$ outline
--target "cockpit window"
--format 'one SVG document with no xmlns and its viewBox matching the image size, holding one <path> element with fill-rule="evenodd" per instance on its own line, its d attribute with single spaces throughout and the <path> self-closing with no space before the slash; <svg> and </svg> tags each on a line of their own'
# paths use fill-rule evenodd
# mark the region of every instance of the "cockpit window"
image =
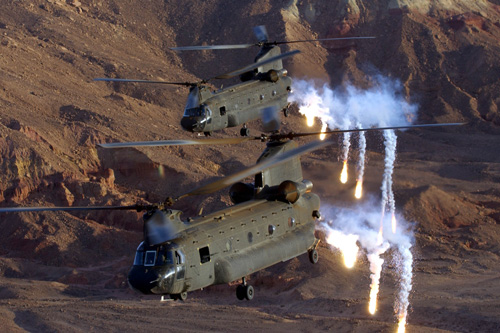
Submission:
<svg viewBox="0 0 500 333">
<path fill-rule="evenodd" d="M 201 117 L 205 115 L 205 111 L 201 108 L 196 107 L 196 108 L 185 109 L 184 116 L 195 117 Z"/>
<path fill-rule="evenodd" d="M 138 265 L 142 266 L 144 263 L 144 242 L 141 242 L 137 249 L 134 261 L 134 265 Z"/>
<path fill-rule="evenodd" d="M 173 254 L 171 250 L 167 249 L 160 248 L 157 263 L 157 265 L 161 266 L 164 265 L 170 265 L 174 264 L 174 258 Z"/>
<path fill-rule="evenodd" d="M 146 251 L 145 259 L 144 262 L 144 266 L 154 266 L 156 258 L 156 251 Z"/>
</svg>

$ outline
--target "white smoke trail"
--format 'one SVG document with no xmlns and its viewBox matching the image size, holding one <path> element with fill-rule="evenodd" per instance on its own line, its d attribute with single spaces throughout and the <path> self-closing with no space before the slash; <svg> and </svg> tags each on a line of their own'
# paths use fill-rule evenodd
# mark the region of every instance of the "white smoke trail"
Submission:
<svg viewBox="0 0 500 333">
<path fill-rule="evenodd" d="M 367 141 L 366 140 L 365 132 L 359 132 L 359 147 L 358 174 L 357 178 L 361 180 L 363 179 L 364 175 L 365 164 L 366 152 Z M 358 123 L 356 128 L 361 128 L 362 124 Z"/>
<path fill-rule="evenodd" d="M 375 76 L 373 80 L 373 84 L 371 88 L 364 90 L 359 89 L 351 85 L 347 85 L 341 89 L 333 89 L 325 85 L 317 88 L 313 81 L 294 79 L 292 83 L 292 89 L 293 93 L 289 95 L 289 102 L 295 102 L 299 107 L 299 111 L 308 118 L 317 117 L 328 124 L 331 129 L 337 128 L 348 129 L 358 123 L 365 128 L 372 126 L 402 126 L 410 124 L 416 117 L 417 106 L 409 103 L 405 100 L 401 83 L 381 76 Z"/>
<path fill-rule="evenodd" d="M 392 187 L 392 182 L 394 169 L 394 165 L 396 157 L 396 152 L 397 138 L 394 130 L 385 130 L 384 133 L 385 153 L 384 166 L 384 171 L 382 184 L 381 188 L 382 194 L 382 200 L 381 204 L 382 208 L 382 220 L 387 207 L 388 205 L 390 210 L 392 219 L 391 218 L 392 231 L 394 234 L 396 228 L 395 223 L 395 204 L 394 195 Z"/>
<path fill-rule="evenodd" d="M 312 118 L 317 117 L 330 128 L 352 129 L 353 125 L 360 128 L 409 125 L 416 117 L 417 106 L 408 103 L 403 96 L 402 85 L 398 82 L 377 75 L 373 80 L 373 85 L 364 91 L 349 84 L 341 89 L 332 89 L 325 85 L 317 89 L 312 82 L 301 80 L 293 80 L 292 91 L 288 101 L 298 103 L 300 113 L 305 114 L 310 124 Z M 338 235 L 359 235 L 358 241 L 365 250 L 369 259 L 372 280 L 370 310 L 375 309 L 383 260 L 381 256 L 389 247 L 395 245 L 402 252 L 401 259 L 402 285 L 398 303 L 398 315 L 400 326 L 404 329 L 406 322 L 406 310 L 408 306 L 408 296 L 411 289 L 411 274 L 412 260 L 410 235 L 403 234 L 404 226 L 396 229 L 396 214 L 392 180 L 396 155 L 397 140 L 394 131 L 384 131 L 385 155 L 385 167 L 382 185 L 382 218 L 372 202 L 369 207 L 360 207 L 348 213 L 337 210 L 331 215 L 336 217 L 334 225 L 323 224 L 322 227 L 328 235 L 337 230 L 334 240 L 343 237 Z M 344 165 L 341 175 L 341 182 L 347 181 L 347 162 L 350 145 L 350 135 L 344 135 L 342 155 Z M 358 164 L 358 180 L 363 178 L 366 147 L 366 140 L 363 132 L 360 136 L 360 160 Z M 384 223 L 387 205 L 391 213 L 390 223 Z M 386 231 L 386 225 L 392 225 L 392 233 Z"/>
<path fill-rule="evenodd" d="M 350 144 L 351 144 L 350 140 L 351 136 L 351 133 L 347 132 L 343 134 L 343 146 L 342 151 L 343 151 L 342 155 L 342 159 L 343 161 L 347 161 L 349 156 L 350 148 Z"/>
<path fill-rule="evenodd" d="M 395 304 L 395 312 L 398 318 L 398 332 L 404 332 L 406 324 L 407 318 L 407 314 L 409 303 L 409 297 L 412 287 L 412 270 L 413 256 L 411 252 L 411 243 L 405 243 L 400 244 L 398 248 L 400 256 L 395 258 L 396 263 L 396 267 L 399 267 L 400 271 L 400 291 L 397 302 Z"/>
<path fill-rule="evenodd" d="M 341 235 L 353 235 L 351 239 L 356 236 L 360 247 L 366 252 L 370 265 L 370 279 L 371 277 L 369 311 L 373 314 L 376 308 L 377 295 L 379 291 L 379 286 L 384 260 L 380 256 L 390 248 L 396 248 L 400 254 L 394 261 L 400 275 L 400 292 L 395 304 L 398 319 L 403 327 L 406 322 L 409 297 L 412 286 L 412 264 L 413 258 L 411 251 L 413 237 L 407 223 L 402 217 L 398 217 L 400 225 L 396 233 L 384 231 L 384 238 L 382 242 L 377 241 L 380 213 L 378 209 L 378 205 L 373 198 L 369 198 L 364 202 L 359 204 L 355 207 L 349 208 L 342 208 L 326 205 L 322 206 L 322 214 L 327 222 L 322 223 L 317 227 L 327 234 L 327 241 L 333 233 L 338 244 L 342 239 Z M 384 229 L 390 228 L 388 223 L 384 223 Z"/>
<path fill-rule="evenodd" d="M 366 139 L 365 132 L 359 132 L 359 152 L 357 168 L 357 182 L 355 192 L 355 197 L 359 200 L 362 196 L 362 189 L 364 174 L 366 154 L 366 146 L 367 144 Z M 362 125 L 358 121 L 357 128 L 361 128 Z"/>
</svg>

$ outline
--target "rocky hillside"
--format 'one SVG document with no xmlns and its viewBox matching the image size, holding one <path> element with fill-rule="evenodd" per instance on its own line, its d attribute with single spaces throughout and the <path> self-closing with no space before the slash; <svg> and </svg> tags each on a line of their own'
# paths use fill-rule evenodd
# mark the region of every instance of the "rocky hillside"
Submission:
<svg viewBox="0 0 500 333">
<path fill-rule="evenodd" d="M 121 77 L 175 81 L 196 81 L 238 68 L 252 62 L 256 52 L 235 51 L 172 52 L 168 47 L 189 45 L 246 43 L 254 41 L 252 26 L 265 24 L 272 39 L 287 40 L 358 36 L 372 36 L 376 39 L 292 44 L 303 53 L 284 61 L 291 77 L 314 79 L 334 87 L 349 83 L 365 88 L 373 76 L 379 74 L 400 80 L 407 98 L 420 106 L 418 116 L 421 122 L 470 122 L 460 130 L 410 132 L 402 135 L 401 180 L 396 186 L 397 194 L 409 217 L 418 219 L 446 220 L 445 225 L 424 227 L 429 234 L 475 222 L 496 226 L 500 202 L 498 158 L 493 152 L 498 150 L 500 87 L 500 2 L 487 0 L 411 1 L 400 0 L 290 1 L 255 0 L 250 2 L 177 0 L 165 1 L 36 0 L 32 1 L 4 1 L 0 5 L 0 204 L 4 206 L 25 205 L 121 205 L 162 200 L 169 195 L 178 195 L 202 182 L 228 174 L 254 162 L 262 148 L 260 142 L 238 147 L 182 147 L 111 151 L 95 147 L 99 142 L 151 140 L 194 137 L 180 128 L 180 119 L 187 94 L 186 88 L 102 83 L 92 81 L 97 77 Z M 38 274 L 21 268 L 25 259 L 35 260 L 40 267 L 66 267 L 61 271 L 48 271 L 37 278 L 81 282 L 69 268 L 112 259 L 130 257 L 141 238 L 141 217 L 135 212 L 89 213 L 36 213 L 0 216 L 0 252 L 5 267 L 0 274 L 11 277 L 31 277 Z M 213 196 L 178 204 L 189 215 L 226 206 L 229 201 L 224 191 Z M 450 208 L 458 197 L 466 203 L 467 220 L 449 219 L 457 211 Z M 305 130 L 302 117 L 295 113 L 282 124 L 286 130 Z M 322 177 L 316 169 L 322 166 L 304 157 L 307 175 Z M 317 187 L 327 199 L 339 199 L 325 184 Z M 237 135 L 238 129 L 229 129 L 213 135 L 220 138 Z M 331 152 L 319 152 L 315 158 L 333 161 Z M 259 122 L 250 125 L 254 134 L 259 132 Z M 431 204 L 436 202 L 442 206 L 437 214 Z M 380 150 L 373 152 L 373 161 L 380 157 Z M 375 193 L 378 188 L 374 180 L 371 187 Z"/>
</svg>

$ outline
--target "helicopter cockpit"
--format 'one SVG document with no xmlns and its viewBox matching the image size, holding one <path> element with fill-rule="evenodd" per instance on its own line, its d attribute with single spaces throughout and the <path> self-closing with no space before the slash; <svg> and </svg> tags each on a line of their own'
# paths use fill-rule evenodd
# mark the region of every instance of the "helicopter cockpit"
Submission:
<svg viewBox="0 0 500 333">
<path fill-rule="evenodd" d="M 132 269 L 130 270 L 128 278 L 129 284 L 135 289 L 143 293 L 164 294 L 172 293 L 183 285 L 185 274 L 185 256 L 175 243 L 171 243 L 157 246 L 149 246 L 143 241 L 137 249 Z"/>
<path fill-rule="evenodd" d="M 181 120 L 181 124 L 184 129 L 189 131 L 198 132 L 202 131 L 206 126 L 206 124 L 210 124 L 212 120 L 212 111 L 206 104 L 202 104 L 197 106 L 189 108 L 186 106 L 183 117 Z"/>
</svg>

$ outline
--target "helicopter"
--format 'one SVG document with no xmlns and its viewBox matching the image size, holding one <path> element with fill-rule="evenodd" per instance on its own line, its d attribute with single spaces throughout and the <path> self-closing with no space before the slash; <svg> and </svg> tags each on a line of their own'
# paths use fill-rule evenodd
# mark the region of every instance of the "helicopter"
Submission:
<svg viewBox="0 0 500 333">
<path fill-rule="evenodd" d="M 289 114 L 288 96 L 291 91 L 291 78 L 287 76 L 287 71 L 283 66 L 282 60 L 301 52 L 296 49 L 282 54 L 279 45 L 295 43 L 321 41 L 375 38 L 373 37 L 354 37 L 332 38 L 290 41 L 270 42 L 265 26 L 258 26 L 253 29 L 258 42 L 251 44 L 219 45 L 174 47 L 169 49 L 177 51 L 239 49 L 257 46 L 260 50 L 255 58 L 254 63 L 232 72 L 195 82 L 174 82 L 133 79 L 109 78 L 96 78 L 94 81 L 160 84 L 178 85 L 190 87 L 181 123 L 182 128 L 187 131 L 199 133 L 203 132 L 207 137 L 213 131 L 221 130 L 225 128 L 243 125 L 240 131 L 240 136 L 249 136 L 250 132 L 245 123 L 261 118 L 264 118 L 264 131 L 273 131 L 278 129 L 271 124 L 277 123 L 273 119 L 279 118 L 278 111 L 281 110 L 286 118 Z M 241 83 L 212 91 L 206 83 L 215 79 L 227 79 L 240 76 Z"/>
<path fill-rule="evenodd" d="M 251 140 L 266 141 L 266 147 L 255 165 L 208 184 L 189 191 L 175 198 L 167 197 L 163 202 L 148 205 L 138 204 L 125 206 L 69 207 L 22 207 L 0 208 L 0 213 L 56 211 L 109 210 L 135 210 L 143 213 L 143 228 L 144 238 L 138 247 L 127 279 L 131 288 L 144 294 L 168 295 L 175 300 L 186 300 L 188 292 L 204 288 L 211 285 L 224 284 L 241 280 L 236 289 L 236 298 L 251 300 L 255 293 L 253 286 L 247 283 L 246 277 L 258 271 L 307 253 L 311 263 L 316 264 L 319 259 L 317 248 L 319 241 L 315 235 L 316 222 L 320 217 L 320 197 L 312 192 L 313 182 L 303 179 L 300 155 L 334 144 L 334 140 L 314 141 L 299 147 L 294 138 L 313 135 L 368 131 L 377 131 L 424 127 L 464 125 L 460 123 L 447 123 L 326 131 L 328 132 L 276 134 L 237 138 L 194 140 L 175 140 L 114 143 L 99 144 L 104 148 L 142 147 L 147 146 L 235 144 Z M 178 201 L 191 196 L 209 194 L 230 186 L 229 195 L 234 205 L 215 212 L 185 220 L 180 219 L 183 212 L 170 208 Z M 255 178 L 253 183 L 241 182 L 253 174 Z"/>
</svg>

